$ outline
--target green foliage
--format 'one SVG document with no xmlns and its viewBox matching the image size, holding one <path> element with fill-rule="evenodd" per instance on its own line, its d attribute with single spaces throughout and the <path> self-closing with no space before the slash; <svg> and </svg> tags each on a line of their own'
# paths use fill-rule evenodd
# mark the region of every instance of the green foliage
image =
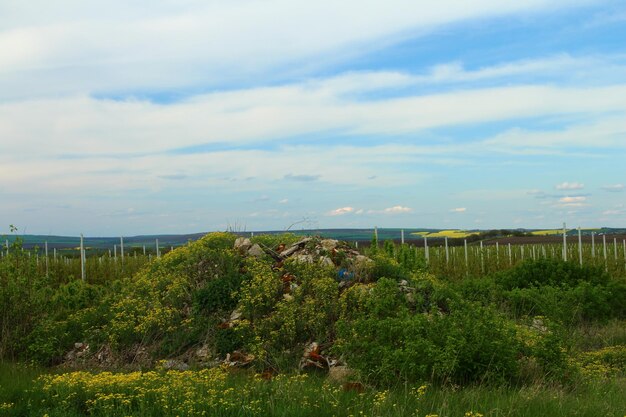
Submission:
<svg viewBox="0 0 626 417">
<path fill-rule="evenodd" d="M 244 317 L 254 321 L 270 313 L 278 301 L 281 291 L 281 281 L 273 273 L 270 265 L 252 258 L 247 260 L 246 267 L 250 279 L 244 282 L 239 290 L 237 295 L 240 301 L 239 308 Z"/>
<path fill-rule="evenodd" d="M 107 305 L 102 303 L 105 292 L 101 286 L 90 284 L 79 280 L 61 285 L 51 296 L 50 305 L 50 314 L 46 315 L 34 325 L 32 330 L 26 339 L 28 357 L 41 364 L 47 365 L 60 362 L 64 353 L 71 349 L 76 342 L 83 342 L 91 329 L 97 328 L 105 324 Z"/>
<path fill-rule="evenodd" d="M 232 270 L 226 275 L 206 281 L 203 286 L 193 292 L 193 303 L 195 312 L 199 314 L 209 315 L 215 313 L 232 311 L 236 306 L 238 302 L 237 292 L 242 282 L 246 279 L 246 275 L 238 271 Z"/>
<path fill-rule="evenodd" d="M 570 326 L 585 321 L 605 321 L 611 318 L 623 318 L 626 311 L 622 300 L 626 299 L 626 284 L 624 280 L 612 279 L 600 268 L 589 266 L 581 267 L 575 263 L 543 259 L 535 261 L 528 261 L 510 270 L 495 275 L 496 290 L 491 289 L 491 295 L 500 292 L 501 299 L 507 304 L 510 312 L 515 317 L 527 315 L 540 315 Z"/>
<path fill-rule="evenodd" d="M 388 384 L 399 381 L 423 381 L 433 379 L 437 381 L 454 383 L 511 380 L 518 376 L 518 357 L 520 350 L 512 323 L 493 310 L 469 303 L 453 303 L 450 314 L 444 314 L 435 309 L 427 313 L 411 313 L 392 280 L 382 279 L 370 288 L 361 287 L 345 294 L 343 305 L 346 319 L 338 323 L 337 352 L 344 355 L 350 364 L 372 383 Z M 352 314 L 355 308 L 360 310 L 358 315 Z M 369 297 L 364 297 L 365 292 L 369 292 Z"/>
<path fill-rule="evenodd" d="M 269 266 L 255 259 L 247 262 L 251 278 L 243 283 L 239 292 L 240 301 L 238 307 L 245 320 L 235 328 L 248 328 L 254 336 L 247 338 L 249 344 L 245 346 L 246 350 L 255 352 L 265 361 L 265 366 L 281 367 L 286 352 L 311 341 L 324 342 L 331 341 L 334 333 L 334 324 L 338 315 L 338 284 L 333 277 L 334 270 L 310 264 L 290 261 L 285 264 L 283 274 L 290 277 L 291 281 L 284 282 L 272 272 Z M 290 367 L 295 367 L 300 357 L 291 357 Z"/>
<path fill-rule="evenodd" d="M 398 281 L 403 279 L 407 279 L 410 277 L 410 273 L 396 260 L 392 257 L 389 256 L 385 253 L 380 251 L 371 257 L 374 262 L 370 272 L 371 276 L 374 281 L 383 277 L 393 279 Z"/>
<path fill-rule="evenodd" d="M 529 260 L 524 262 L 513 269 L 496 274 L 496 281 L 503 289 L 510 290 L 516 288 L 525 288 L 547 286 L 559 286 L 563 285 L 574 286 L 582 282 L 586 282 L 595 285 L 605 285 L 609 282 L 610 278 L 603 269 L 595 266 L 580 266 L 573 262 L 564 262 L 559 260 L 549 259 L 540 259 L 538 260 Z"/>
</svg>

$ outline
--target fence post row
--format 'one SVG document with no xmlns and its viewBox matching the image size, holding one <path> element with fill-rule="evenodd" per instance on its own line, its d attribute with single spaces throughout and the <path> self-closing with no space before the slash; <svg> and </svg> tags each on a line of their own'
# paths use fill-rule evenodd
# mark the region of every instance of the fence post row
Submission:
<svg viewBox="0 0 626 417">
<path fill-rule="evenodd" d="M 495 242 L 494 247 L 495 253 L 492 253 L 491 246 L 480 240 L 477 245 L 470 245 L 467 238 L 463 239 L 463 248 L 451 245 L 448 236 L 443 236 L 443 245 L 436 245 L 433 259 L 431 259 L 428 238 L 423 236 L 424 257 L 426 264 L 470 277 L 470 268 L 475 274 L 480 266 L 480 272 L 484 274 L 500 268 L 506 268 L 506 259 L 507 253 L 510 267 L 526 259 L 559 259 L 558 249 L 561 243 L 545 244 L 525 244 L 521 243 L 515 245 L 520 251 L 515 250 L 512 243 L 507 243 L 505 258 L 500 266 L 499 242 Z M 599 234 L 602 238 L 602 253 L 596 254 L 595 232 L 589 231 L 591 244 L 587 243 L 583 246 L 583 228 L 578 226 L 569 232 L 577 232 L 578 247 L 574 242 L 567 242 L 567 225 L 563 222 L 562 237 L 562 260 L 575 262 L 576 250 L 578 254 L 578 262 L 581 267 L 586 263 L 600 263 L 600 259 L 592 260 L 603 256 L 606 271 L 626 270 L 626 238 L 622 242 L 622 250 L 618 249 L 620 244 L 616 236 L 610 243 L 611 235 Z M 26 256 L 32 259 L 33 264 L 37 265 L 39 271 L 47 277 L 56 272 L 50 269 L 50 261 L 67 265 L 76 265 L 76 259 L 64 257 L 61 251 L 58 255 L 56 247 L 51 248 L 47 240 L 35 249 L 22 249 Z M 80 233 L 80 257 L 81 279 L 85 282 L 87 271 L 86 248 L 83 234 Z M 124 237 L 122 236 L 112 250 L 108 250 L 109 258 L 113 257 L 117 261 L 117 247 L 119 244 L 119 253 L 123 264 L 126 257 Z M 0 250 L 0 257 L 8 256 L 11 250 L 9 240 L 5 239 L 4 245 L 6 250 Z M 156 257 L 161 258 L 160 239 L 155 239 Z M 400 244 L 406 244 L 405 229 L 400 229 Z M 415 256 L 419 256 L 420 248 L 416 245 L 412 246 Z M 98 261 L 101 265 L 107 262 L 104 254 Z M 144 256 L 148 257 L 146 245 L 142 245 Z M 139 251 L 132 251 L 135 258 L 139 257 Z M 376 226 L 373 233 L 378 239 L 378 231 Z M 610 252 L 613 252 L 613 260 L 610 260 Z M 171 244 L 170 251 L 175 250 Z M 466 267 L 464 275 L 462 267 Z M 355 241 L 356 249 L 359 242 Z M 470 261 L 470 251 L 473 257 Z"/>
</svg>

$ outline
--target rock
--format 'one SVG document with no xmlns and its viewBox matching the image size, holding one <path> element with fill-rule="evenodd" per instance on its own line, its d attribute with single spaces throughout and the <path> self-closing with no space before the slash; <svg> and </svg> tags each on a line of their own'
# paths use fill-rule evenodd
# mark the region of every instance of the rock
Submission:
<svg viewBox="0 0 626 417">
<path fill-rule="evenodd" d="M 279 254 L 281 258 L 286 258 L 290 256 L 301 248 L 307 243 L 313 239 L 310 238 L 305 238 L 301 240 L 292 245 L 288 248 L 284 250 Z"/>
<path fill-rule="evenodd" d="M 189 365 L 181 361 L 173 359 L 169 359 L 162 362 L 162 368 L 166 370 L 174 370 L 185 371 L 189 369 Z"/>
<path fill-rule="evenodd" d="M 410 304 L 415 304 L 416 300 L 415 301 L 415 297 L 413 293 L 410 292 L 405 294 L 406 301 Z"/>
<path fill-rule="evenodd" d="M 373 263 L 373 260 L 370 258 L 360 254 L 356 256 L 354 260 L 355 264 L 362 265 L 366 265 L 370 263 Z"/>
<path fill-rule="evenodd" d="M 334 264 L 332 260 L 329 257 L 325 256 L 323 257 L 321 257 L 319 261 L 320 265 L 326 267 L 330 266 L 334 266 Z"/>
<path fill-rule="evenodd" d="M 330 368 L 327 379 L 331 382 L 339 384 L 343 384 L 349 382 L 350 378 L 354 375 L 354 371 L 350 369 L 346 366 L 335 366 Z"/>
<path fill-rule="evenodd" d="M 248 253 L 248 255 L 256 257 L 261 257 L 265 255 L 265 253 L 261 247 L 257 244 L 255 244 L 251 246 L 247 253 Z"/>
<path fill-rule="evenodd" d="M 88 344 L 80 342 L 76 342 L 73 349 L 66 353 L 65 358 L 65 365 L 74 365 L 74 362 L 79 359 L 87 356 L 90 348 Z"/>
<path fill-rule="evenodd" d="M 241 311 L 240 311 L 236 309 L 231 314 L 229 320 L 232 322 L 236 321 L 240 319 L 242 315 Z"/>
<path fill-rule="evenodd" d="M 307 254 L 299 254 L 292 257 L 292 258 L 295 262 L 312 264 L 314 263 L 314 259 L 313 255 Z"/>
<path fill-rule="evenodd" d="M 211 357 L 211 352 L 208 346 L 209 345 L 204 344 L 204 345 L 195 351 L 195 355 L 199 360 L 204 361 L 205 361 Z"/>
<path fill-rule="evenodd" d="M 544 322 L 541 318 L 537 317 L 533 319 L 533 320 L 531 328 L 532 328 L 542 333 L 544 333 L 548 331 L 548 329 Z"/>
<path fill-rule="evenodd" d="M 337 247 L 339 242 L 337 240 L 331 239 L 322 239 L 320 243 L 323 249 L 330 251 L 336 248 Z"/>
<path fill-rule="evenodd" d="M 250 249 L 252 246 L 250 239 L 242 237 L 240 237 L 235 240 L 234 247 L 236 249 L 238 249 L 242 251 L 246 251 Z"/>
<path fill-rule="evenodd" d="M 223 363 L 224 365 L 232 367 L 245 366 L 251 364 L 255 359 L 255 355 L 249 354 L 239 351 L 235 351 L 231 353 L 228 353 Z"/>
<path fill-rule="evenodd" d="M 300 249 L 300 247 L 296 245 L 295 245 L 279 253 L 280 257 L 285 258 L 289 257 Z"/>
</svg>

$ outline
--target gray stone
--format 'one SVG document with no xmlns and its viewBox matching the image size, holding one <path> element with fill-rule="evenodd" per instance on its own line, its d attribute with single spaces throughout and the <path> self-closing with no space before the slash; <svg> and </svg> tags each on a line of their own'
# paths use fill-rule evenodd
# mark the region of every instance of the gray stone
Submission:
<svg viewBox="0 0 626 417">
<path fill-rule="evenodd" d="M 323 248 L 328 251 L 332 251 L 331 250 L 336 248 L 339 242 L 337 240 L 331 239 L 322 239 L 320 243 Z"/>
<path fill-rule="evenodd" d="M 174 370 L 185 371 L 189 369 L 189 365 L 179 360 L 171 359 L 169 360 L 165 360 L 162 364 L 163 369 L 168 370 Z"/>
<path fill-rule="evenodd" d="M 261 247 L 257 244 L 254 244 L 248 251 L 248 255 L 256 257 L 261 257 L 265 255 L 265 253 Z"/>
<path fill-rule="evenodd" d="M 312 264 L 313 262 L 314 264 L 314 259 L 313 255 L 307 254 L 299 254 L 292 257 L 292 258 L 295 262 Z"/>
<path fill-rule="evenodd" d="M 249 238 L 240 237 L 236 239 L 234 244 L 234 248 L 239 250 L 246 251 L 252 247 L 252 244 Z"/>
<path fill-rule="evenodd" d="M 334 366 L 329 369 L 328 375 L 327 379 L 331 382 L 339 384 L 343 384 L 349 381 L 354 375 L 354 371 L 346 366 Z"/>
<path fill-rule="evenodd" d="M 330 266 L 334 266 L 334 264 L 332 261 L 329 257 L 323 256 L 325 257 L 320 258 L 319 263 L 323 266 L 327 267 Z"/>
</svg>

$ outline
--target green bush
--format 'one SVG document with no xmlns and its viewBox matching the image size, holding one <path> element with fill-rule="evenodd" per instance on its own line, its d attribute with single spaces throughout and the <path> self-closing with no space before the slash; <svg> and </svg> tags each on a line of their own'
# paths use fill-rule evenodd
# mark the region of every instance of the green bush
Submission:
<svg viewBox="0 0 626 417">
<path fill-rule="evenodd" d="M 375 281 L 383 277 L 389 278 L 397 281 L 410 278 L 410 271 L 407 271 L 395 258 L 388 255 L 384 252 L 379 251 L 371 258 L 374 262 L 370 272 L 372 281 Z"/>
<path fill-rule="evenodd" d="M 449 300 L 451 311 L 447 314 L 437 309 L 433 303 L 432 311 L 412 313 L 407 301 L 394 281 L 382 278 L 375 285 L 354 287 L 342 295 L 342 317 L 337 324 L 338 340 L 335 348 L 337 353 L 345 356 L 351 366 L 358 370 L 369 382 L 386 384 L 399 381 L 418 382 L 432 379 L 442 382 L 471 382 L 513 380 L 518 376 L 518 357 L 520 350 L 514 324 L 492 309 L 472 303 Z"/>
<path fill-rule="evenodd" d="M 199 314 L 209 315 L 214 313 L 232 311 L 236 306 L 238 302 L 237 291 L 246 277 L 244 274 L 238 271 L 230 271 L 227 275 L 222 276 L 206 281 L 203 286 L 193 292 L 193 303 L 195 312 Z"/>
<path fill-rule="evenodd" d="M 515 288 L 526 288 L 548 286 L 575 286 L 582 282 L 586 282 L 596 285 L 606 285 L 610 280 L 608 274 L 600 267 L 586 265 L 581 267 L 576 263 L 551 259 L 527 260 L 513 269 L 498 273 L 495 277 L 497 283 L 505 290 L 511 290 Z"/>
<path fill-rule="evenodd" d="M 48 305 L 51 312 L 35 323 L 31 332 L 25 339 L 27 357 L 41 364 L 47 365 L 60 362 L 64 353 L 68 352 L 76 342 L 85 342 L 87 337 L 93 338 L 89 331 L 105 324 L 107 304 L 103 302 L 105 288 L 78 280 L 62 285 L 51 293 Z"/>
<path fill-rule="evenodd" d="M 625 316 L 626 308 L 622 300 L 626 299 L 626 283 L 622 280 L 612 279 L 600 268 L 588 266 L 581 267 L 575 263 L 551 260 L 528 261 L 513 269 L 495 275 L 495 280 L 501 292 L 500 297 L 514 317 L 529 315 L 542 315 L 570 326 L 585 321 L 605 321 L 612 318 L 621 318 Z M 499 291 L 491 291 L 491 296 L 497 295 Z"/>
</svg>

